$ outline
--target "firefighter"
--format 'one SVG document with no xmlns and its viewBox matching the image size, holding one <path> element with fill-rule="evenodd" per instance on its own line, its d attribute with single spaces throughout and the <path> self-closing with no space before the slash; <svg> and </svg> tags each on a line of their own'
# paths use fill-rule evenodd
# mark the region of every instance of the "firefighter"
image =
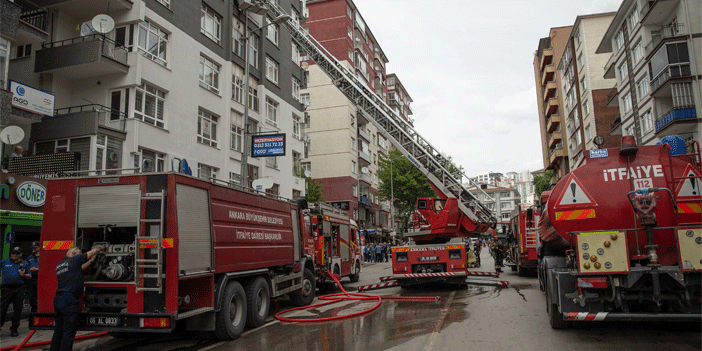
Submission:
<svg viewBox="0 0 702 351">
<path fill-rule="evenodd" d="M 105 250 L 106 246 L 96 247 L 86 253 L 82 253 L 80 249 L 75 247 L 68 250 L 66 256 L 60 261 L 56 267 L 56 271 L 58 284 L 54 300 L 55 319 L 54 324 L 55 327 L 50 349 L 51 351 L 68 350 L 72 350 L 74 340 L 77 330 L 79 322 L 79 312 L 80 299 L 84 292 L 84 283 L 83 272 L 88 270 L 98 252 Z"/>
<path fill-rule="evenodd" d="M 503 258 L 504 250 L 505 246 L 503 242 L 500 237 L 495 237 L 490 246 L 495 262 L 495 266 L 496 272 L 502 272 Z M 503 226 L 503 234 L 505 231 L 507 227 Z"/>
<path fill-rule="evenodd" d="M 12 337 L 19 336 L 18 330 L 22 309 L 26 280 L 31 278 L 31 274 L 24 268 L 28 266 L 26 261 L 22 260 L 22 249 L 19 247 L 14 247 L 11 252 L 11 257 L 0 261 L 2 275 L 1 286 L 1 295 L 2 293 L 0 320 L 0 328 L 3 326 L 9 305 L 13 304 L 14 313 L 13 311 L 12 323 L 10 328 Z"/>
<path fill-rule="evenodd" d="M 39 259 L 40 253 L 39 246 L 40 246 L 38 241 L 34 241 L 31 246 L 32 252 L 27 259 L 29 271 L 32 276 L 32 278 L 26 281 L 26 289 L 28 294 L 31 307 L 31 312 L 37 312 L 37 293 L 38 283 Z"/>
<path fill-rule="evenodd" d="M 478 240 L 474 243 L 473 248 L 475 253 L 476 263 L 476 267 L 480 267 L 481 265 L 480 256 L 482 243 Z"/>
</svg>

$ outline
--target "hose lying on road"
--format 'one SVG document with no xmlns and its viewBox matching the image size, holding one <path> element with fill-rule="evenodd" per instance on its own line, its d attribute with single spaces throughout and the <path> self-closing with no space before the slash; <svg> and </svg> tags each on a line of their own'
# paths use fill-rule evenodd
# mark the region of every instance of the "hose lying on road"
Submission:
<svg viewBox="0 0 702 351">
<path fill-rule="evenodd" d="M 369 313 L 377 309 L 383 300 L 396 300 L 425 301 L 430 300 L 439 302 L 440 296 L 432 297 L 414 297 L 392 296 L 383 297 L 375 295 L 352 293 L 347 293 L 336 277 L 327 271 L 327 275 L 333 279 L 343 292 L 341 293 L 325 295 L 318 298 L 321 300 L 325 300 L 325 302 L 313 305 L 299 307 L 279 312 L 274 316 L 277 320 L 289 322 L 307 323 L 312 322 L 324 322 L 345 319 Z M 293 318 L 283 317 L 280 315 L 290 312 L 300 310 L 305 310 L 315 308 L 342 301 L 344 300 L 376 301 L 375 305 L 365 310 L 345 315 L 317 318 Z"/>
<path fill-rule="evenodd" d="M 31 343 L 27 343 L 36 331 L 37 330 L 32 330 L 22 342 L 18 345 L 8 346 L 0 348 L 0 351 L 14 350 L 15 351 L 19 350 L 22 348 L 31 348 L 50 344 L 52 340 L 47 340 L 36 342 Z M 107 335 L 107 332 L 100 332 L 98 333 L 88 334 L 84 335 L 76 336 L 74 340 L 77 341 L 85 339 L 93 338 L 102 336 Z"/>
</svg>

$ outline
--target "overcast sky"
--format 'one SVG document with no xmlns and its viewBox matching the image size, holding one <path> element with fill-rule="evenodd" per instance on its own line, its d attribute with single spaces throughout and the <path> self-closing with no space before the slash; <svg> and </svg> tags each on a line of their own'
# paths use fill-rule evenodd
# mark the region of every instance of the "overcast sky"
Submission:
<svg viewBox="0 0 702 351">
<path fill-rule="evenodd" d="M 573 25 L 578 15 L 617 11 L 621 0 L 447 0 L 431 1 L 409 0 L 353 0 L 388 59 L 387 72 L 396 74 L 414 101 L 411 105 L 415 129 L 434 146 L 453 158 L 471 178 L 481 171 L 505 172 L 543 169 L 533 64 L 533 56 L 540 38 L 548 36 L 550 28 Z"/>
</svg>

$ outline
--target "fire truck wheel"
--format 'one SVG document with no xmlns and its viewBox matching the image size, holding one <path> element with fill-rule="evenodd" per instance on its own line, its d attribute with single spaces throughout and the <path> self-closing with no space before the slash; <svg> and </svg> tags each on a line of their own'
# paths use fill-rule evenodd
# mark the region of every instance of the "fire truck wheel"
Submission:
<svg viewBox="0 0 702 351">
<path fill-rule="evenodd" d="M 313 273 L 309 269 L 305 268 L 303 274 L 302 288 L 297 292 L 290 295 L 291 303 L 296 306 L 306 306 L 312 303 L 313 299 L 314 301 L 316 287 L 315 286 L 316 281 Z"/>
<path fill-rule="evenodd" d="M 248 316 L 247 314 L 246 325 L 251 328 L 255 328 L 264 324 L 269 312 L 271 295 L 269 286 L 266 280 L 262 277 L 254 277 L 247 281 L 246 286 L 247 308 Z"/>
<path fill-rule="evenodd" d="M 360 278 L 360 262 L 357 261 L 355 265 L 354 266 L 354 273 L 349 276 L 351 282 L 358 282 Z"/>
<path fill-rule="evenodd" d="M 214 332 L 217 339 L 224 340 L 235 339 L 240 336 L 244 329 L 247 312 L 246 297 L 244 289 L 238 281 L 229 281 L 226 287 L 221 306 L 220 311 L 216 313 L 216 328 Z"/>
<path fill-rule="evenodd" d="M 563 314 L 559 312 L 557 304 L 552 302 L 553 298 L 548 287 L 548 279 L 547 281 L 546 292 L 546 296 L 547 310 L 550 324 L 553 329 L 565 329 L 569 327 L 568 323 L 563 318 Z"/>
</svg>

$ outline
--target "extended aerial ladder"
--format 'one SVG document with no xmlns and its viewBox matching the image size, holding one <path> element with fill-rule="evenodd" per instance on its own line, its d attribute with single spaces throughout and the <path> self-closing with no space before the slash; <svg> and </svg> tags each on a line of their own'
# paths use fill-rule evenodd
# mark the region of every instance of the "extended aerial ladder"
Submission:
<svg viewBox="0 0 702 351">
<path fill-rule="evenodd" d="M 492 211 L 479 201 L 476 194 L 483 191 L 456 166 L 425 139 L 415 131 L 411 125 L 402 118 L 379 97 L 373 92 L 297 23 L 288 20 L 284 25 L 289 31 L 293 39 L 299 46 L 331 79 L 334 85 L 357 106 L 360 112 L 388 137 L 392 144 L 426 176 L 435 188 L 448 198 L 453 197 L 458 199 L 459 210 L 473 223 L 472 228 L 465 228 L 472 233 L 482 233 L 496 224 L 496 218 Z M 272 1 L 268 0 L 270 14 L 274 17 L 286 14 L 283 9 Z M 465 176 L 477 191 L 473 194 L 461 184 L 460 179 Z"/>
</svg>

